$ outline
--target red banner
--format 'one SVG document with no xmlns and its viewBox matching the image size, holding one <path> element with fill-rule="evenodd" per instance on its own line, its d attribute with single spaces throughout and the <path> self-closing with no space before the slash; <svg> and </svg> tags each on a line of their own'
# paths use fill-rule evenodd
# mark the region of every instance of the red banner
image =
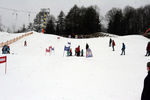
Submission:
<svg viewBox="0 0 150 100">
<path fill-rule="evenodd" d="M 146 34 L 146 33 L 150 31 L 150 27 L 149 30 L 148 28 L 144 34 L 145 36 Z"/>
<path fill-rule="evenodd" d="M 7 57 L 5 55 L 4 57 L 0 57 L 0 63 L 5 63 L 7 61 Z"/>
</svg>

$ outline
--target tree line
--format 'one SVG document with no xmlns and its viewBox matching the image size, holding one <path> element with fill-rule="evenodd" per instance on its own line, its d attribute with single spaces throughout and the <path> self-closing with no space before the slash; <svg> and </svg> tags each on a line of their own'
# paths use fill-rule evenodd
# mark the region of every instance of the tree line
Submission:
<svg viewBox="0 0 150 100">
<path fill-rule="evenodd" d="M 107 20 L 108 22 L 108 26 L 107 31 L 110 33 L 118 35 L 124 35 L 139 34 L 143 34 L 149 27 L 150 29 L 150 5 L 146 5 L 145 7 L 141 7 L 136 9 L 130 6 L 126 6 L 123 10 L 119 8 L 113 8 L 109 11 L 108 12 L 106 15 Z"/>
<path fill-rule="evenodd" d="M 50 15 L 45 29 L 45 33 L 49 34 L 66 35 L 70 35 L 74 34 L 79 35 L 85 35 L 101 31 L 101 25 L 98 10 L 97 12 L 97 7 L 95 6 L 91 6 L 86 8 L 84 7 L 79 8 L 77 5 L 74 5 L 74 7 L 70 9 L 70 10 L 66 16 L 63 11 L 61 11 L 57 18 L 57 20 L 54 16 Z"/>
<path fill-rule="evenodd" d="M 64 35 L 73 35 L 71 34 L 80 35 L 90 35 L 97 32 L 101 32 L 105 30 L 108 30 L 104 32 L 107 32 L 112 34 L 121 35 L 141 34 L 144 33 L 149 27 L 150 29 L 150 5 L 147 5 L 143 7 L 136 8 L 136 9 L 130 6 L 127 6 L 123 9 L 117 8 L 113 8 L 107 12 L 107 13 L 104 18 L 105 18 L 107 23 L 107 27 L 104 27 L 104 25 L 102 23 L 103 20 L 100 15 L 100 12 L 97 6 L 83 7 L 79 7 L 76 5 L 74 5 L 69 11 L 66 16 L 62 10 L 56 19 L 52 14 L 48 14 L 46 19 L 45 33 L 50 34 L 54 34 L 63 36 Z M 45 12 L 41 10 L 36 16 L 33 23 L 30 23 L 26 28 L 24 24 L 20 30 L 19 28 L 18 32 L 23 32 L 29 30 L 33 30 L 39 32 L 41 32 L 43 21 L 44 13 Z M 0 30 L 2 30 L 2 29 L 0 26 Z M 0 25 L 1 26 L 2 26 L 1 24 Z"/>
</svg>

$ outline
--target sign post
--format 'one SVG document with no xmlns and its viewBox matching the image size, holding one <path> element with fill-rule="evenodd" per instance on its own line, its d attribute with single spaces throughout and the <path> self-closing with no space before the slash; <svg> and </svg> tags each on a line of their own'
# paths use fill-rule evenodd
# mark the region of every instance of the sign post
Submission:
<svg viewBox="0 0 150 100">
<path fill-rule="evenodd" d="M 0 63 L 5 63 L 5 73 L 6 75 L 7 67 L 7 56 L 2 56 L 4 57 L 0 57 Z"/>
</svg>

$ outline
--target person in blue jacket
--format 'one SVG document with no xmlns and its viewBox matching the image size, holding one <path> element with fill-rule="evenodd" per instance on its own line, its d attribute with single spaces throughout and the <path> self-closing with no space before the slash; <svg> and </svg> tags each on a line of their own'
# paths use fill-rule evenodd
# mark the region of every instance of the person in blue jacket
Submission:
<svg viewBox="0 0 150 100">
<path fill-rule="evenodd" d="M 124 43 L 122 43 L 122 49 L 121 49 L 122 51 L 121 55 L 125 55 L 125 51 L 126 47 Z"/>
</svg>

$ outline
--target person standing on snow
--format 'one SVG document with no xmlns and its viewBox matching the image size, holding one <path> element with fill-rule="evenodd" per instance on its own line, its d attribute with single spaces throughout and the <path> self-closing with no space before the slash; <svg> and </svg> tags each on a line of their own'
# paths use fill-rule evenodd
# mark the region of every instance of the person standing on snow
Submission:
<svg viewBox="0 0 150 100">
<path fill-rule="evenodd" d="M 121 48 L 122 52 L 121 55 L 123 55 L 124 54 L 125 56 L 125 50 L 126 48 L 124 43 L 122 43 L 122 50 Z"/>
<path fill-rule="evenodd" d="M 84 55 L 83 48 L 81 51 L 81 56 L 83 56 Z"/>
<path fill-rule="evenodd" d="M 115 50 L 114 49 L 115 43 L 113 39 L 112 42 L 112 46 L 114 52 Z"/>
<path fill-rule="evenodd" d="M 147 65 L 148 74 L 144 80 L 144 85 L 141 97 L 141 100 L 150 100 L 150 62 L 148 62 Z"/>
<path fill-rule="evenodd" d="M 89 49 L 89 46 L 86 42 L 86 50 Z"/>
<path fill-rule="evenodd" d="M 69 56 L 72 56 L 72 49 L 70 47 L 70 52 Z"/>
<path fill-rule="evenodd" d="M 109 47 L 111 47 L 112 41 L 112 39 L 110 37 L 109 43 Z"/>
<path fill-rule="evenodd" d="M 150 43 L 149 41 L 146 48 L 146 52 L 147 51 L 145 56 L 150 56 Z"/>
<path fill-rule="evenodd" d="M 27 42 L 25 40 L 24 42 L 24 46 L 27 46 Z"/>
<path fill-rule="evenodd" d="M 77 51 L 77 56 L 80 56 L 80 46 L 78 46 L 76 50 L 77 50 L 76 53 Z"/>
</svg>

